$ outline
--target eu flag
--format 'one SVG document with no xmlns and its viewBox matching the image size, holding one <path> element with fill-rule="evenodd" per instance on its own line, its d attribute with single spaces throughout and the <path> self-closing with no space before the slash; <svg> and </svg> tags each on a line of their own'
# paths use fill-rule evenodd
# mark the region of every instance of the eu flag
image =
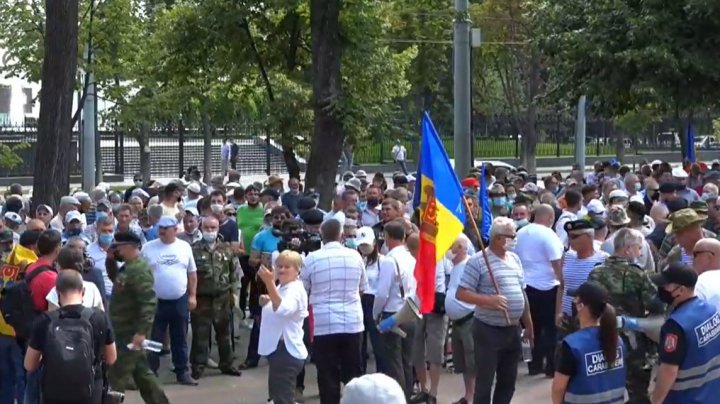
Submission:
<svg viewBox="0 0 720 404">
<path fill-rule="evenodd" d="M 424 112 L 421 126 L 422 140 L 416 192 L 420 202 L 420 239 L 415 271 L 415 277 L 417 281 L 417 295 L 420 300 L 421 313 L 431 312 L 434 305 L 435 295 L 435 274 L 436 266 L 463 230 L 466 218 L 462 189 L 451 165 L 443 145 L 428 114 Z"/>
</svg>

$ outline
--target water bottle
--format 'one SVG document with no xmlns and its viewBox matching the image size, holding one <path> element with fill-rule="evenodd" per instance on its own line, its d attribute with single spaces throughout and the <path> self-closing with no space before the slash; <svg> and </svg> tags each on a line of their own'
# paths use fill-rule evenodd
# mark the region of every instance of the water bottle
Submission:
<svg viewBox="0 0 720 404">
<path fill-rule="evenodd" d="M 523 361 L 526 362 L 531 362 L 532 360 L 532 349 L 528 338 L 526 338 L 525 331 L 524 329 L 521 334 L 522 356 Z"/>
<path fill-rule="evenodd" d="M 148 341 L 147 339 L 143 341 L 142 348 L 148 351 L 159 353 L 163 348 L 163 344 L 160 342 L 149 340 Z M 133 344 L 129 343 L 127 346 L 128 349 L 133 350 Z"/>
</svg>

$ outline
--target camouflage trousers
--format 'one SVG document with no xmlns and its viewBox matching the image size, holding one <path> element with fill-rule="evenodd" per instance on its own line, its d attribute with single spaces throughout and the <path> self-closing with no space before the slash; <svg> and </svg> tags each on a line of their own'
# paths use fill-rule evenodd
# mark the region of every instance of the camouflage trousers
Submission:
<svg viewBox="0 0 720 404">
<path fill-rule="evenodd" d="M 132 377 L 137 387 L 144 402 L 150 404 L 169 404 L 169 401 L 163 390 L 159 381 L 150 369 L 144 350 L 136 351 L 131 351 L 123 346 L 118 346 L 117 359 L 114 365 L 110 369 L 108 375 L 108 381 L 112 390 L 119 392 L 124 393 Z M 120 401 L 106 400 L 111 403 L 120 402 Z"/>
<path fill-rule="evenodd" d="M 627 369 L 626 384 L 629 398 L 626 403 L 633 404 L 649 404 L 650 402 L 648 391 L 651 379 L 652 367 L 649 363 L 651 357 L 656 348 L 655 344 L 642 334 L 631 332 L 621 332 L 621 336 L 625 349 L 625 365 Z"/>
<path fill-rule="evenodd" d="M 229 291 L 227 294 L 217 297 L 197 297 L 197 307 L 191 313 L 192 341 L 189 359 L 193 374 L 201 375 L 205 368 L 208 359 L 210 338 L 213 328 L 215 331 L 215 338 L 219 355 L 219 366 L 221 370 L 229 369 L 232 365 L 233 358 L 231 344 L 230 320 L 234 303 L 233 295 Z"/>
</svg>

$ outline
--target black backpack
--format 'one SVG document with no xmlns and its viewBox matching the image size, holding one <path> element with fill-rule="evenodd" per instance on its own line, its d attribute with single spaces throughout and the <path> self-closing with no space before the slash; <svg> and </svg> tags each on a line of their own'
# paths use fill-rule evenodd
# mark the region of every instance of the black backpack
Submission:
<svg viewBox="0 0 720 404">
<path fill-rule="evenodd" d="M 10 286 L 3 288 L 0 298 L 0 310 L 6 323 L 14 328 L 18 339 L 28 339 L 32 331 L 32 327 L 36 319 L 41 313 L 34 309 L 30 284 L 34 278 L 44 272 L 54 270 L 48 266 L 40 266 L 24 278 L 17 281 Z"/>
<path fill-rule="evenodd" d="M 42 361 L 44 368 L 44 376 L 42 382 L 42 397 L 47 400 L 69 402 L 85 402 L 93 398 L 96 376 L 97 363 L 95 352 L 95 342 L 93 328 L 89 318 L 93 315 L 93 310 L 89 308 L 83 308 L 80 317 L 69 316 L 60 310 L 48 313 L 50 321 L 42 354 Z"/>
</svg>

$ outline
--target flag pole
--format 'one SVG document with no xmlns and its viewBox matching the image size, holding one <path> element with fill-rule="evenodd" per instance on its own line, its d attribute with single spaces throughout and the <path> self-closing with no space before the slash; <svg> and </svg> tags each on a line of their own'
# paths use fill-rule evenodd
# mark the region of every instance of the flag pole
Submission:
<svg viewBox="0 0 720 404">
<path fill-rule="evenodd" d="M 470 214 L 471 212 L 467 199 L 463 196 L 462 198 L 465 205 L 466 211 L 470 216 L 473 228 L 476 235 L 478 239 L 480 245 L 480 249 L 492 283 L 497 294 L 501 295 L 499 287 L 496 279 L 490 266 L 488 257 L 485 251 L 485 247 L 483 241 L 482 236 L 475 220 Z M 508 324 L 508 325 L 512 325 L 507 310 L 503 310 L 504 316 Z M 484 215 L 487 212 L 483 212 Z"/>
</svg>

